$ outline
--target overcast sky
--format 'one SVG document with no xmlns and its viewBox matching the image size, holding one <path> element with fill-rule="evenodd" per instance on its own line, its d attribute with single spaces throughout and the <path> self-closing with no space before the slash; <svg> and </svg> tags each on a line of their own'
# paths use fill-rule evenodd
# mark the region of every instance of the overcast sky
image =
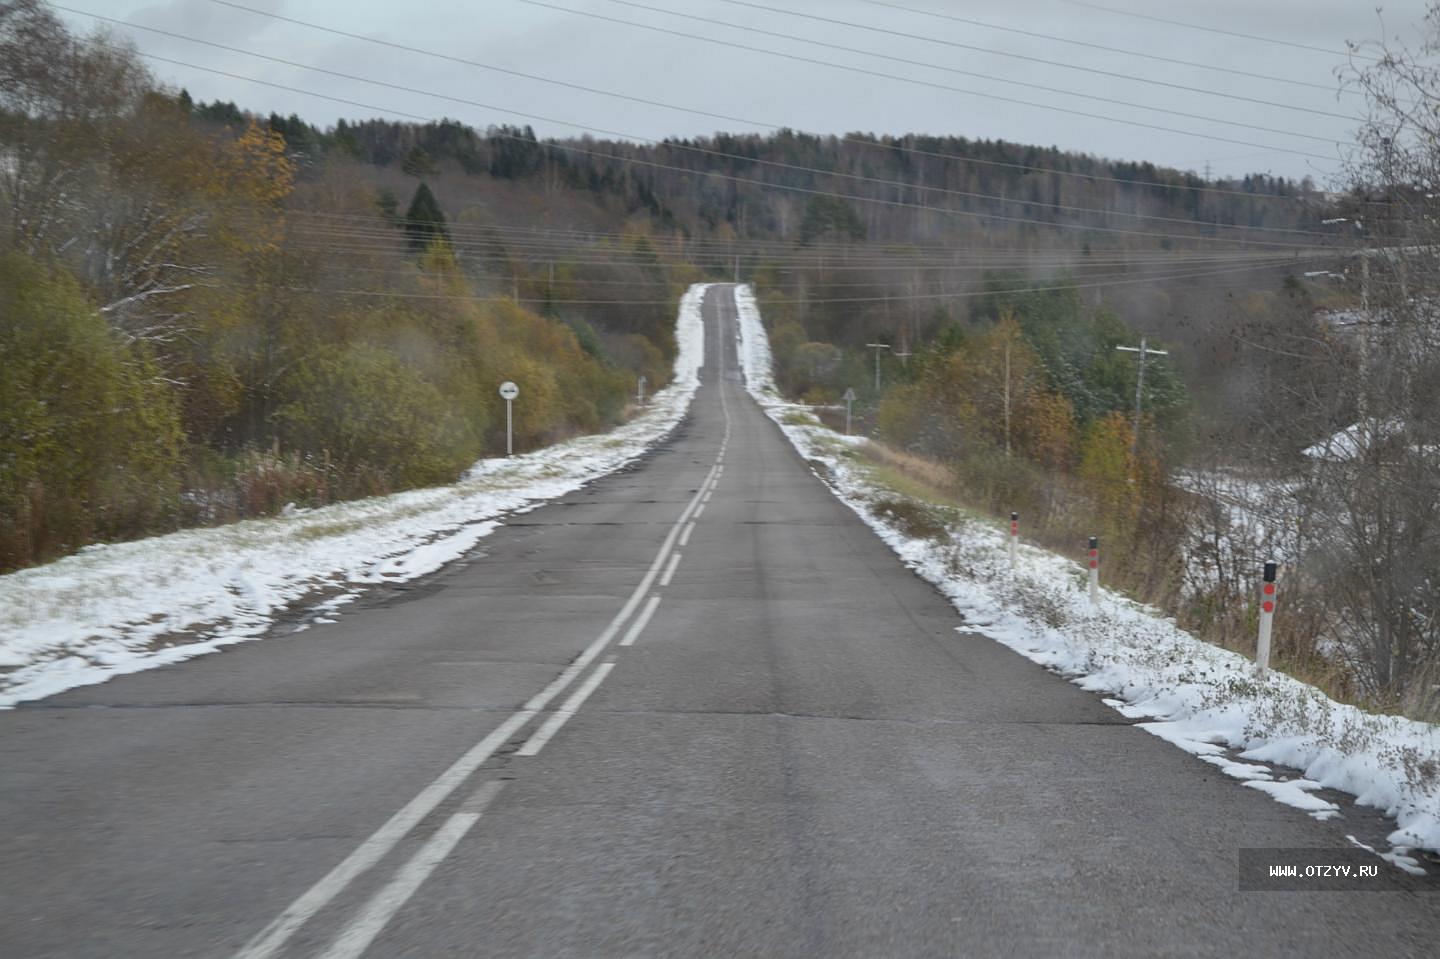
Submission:
<svg viewBox="0 0 1440 959">
<path fill-rule="evenodd" d="M 857 0 L 753 0 L 759 6 L 866 25 L 861 29 L 719 0 L 632 0 L 653 10 L 614 0 L 544 0 L 548 5 L 837 64 L 844 69 L 653 31 L 511 0 L 236 0 L 244 5 L 354 33 L 551 79 L 741 119 L 727 120 L 565 88 L 346 38 L 201 0 L 62 0 L 65 6 L 276 57 L 490 105 L 459 103 L 342 79 L 121 26 L 143 52 L 365 104 L 378 110 L 346 105 L 164 62 L 150 63 L 157 76 L 202 100 L 225 99 L 257 112 L 295 113 L 323 127 L 338 119 L 401 114 L 456 118 L 481 128 L 496 123 L 531 123 L 541 135 L 687 136 L 781 125 L 814 132 L 932 133 L 1039 144 L 1223 175 L 1261 171 L 1328 182 L 1355 122 L 1291 108 L 1354 116 L 1364 101 L 1336 93 L 1346 40 L 1419 41 L 1425 0 L 1385 3 L 1382 20 L 1366 0 L 1214 0 L 1196 3 L 1095 0 L 1100 6 L 1199 25 L 1177 26 L 1060 0 L 887 0 L 895 5 L 963 17 L 989 26 L 945 20 Z M 1209 65 L 1208 70 L 992 28 L 1002 27 Z M 61 12 L 75 27 L 88 33 L 96 20 Z M 1210 32 L 1200 26 L 1269 38 L 1256 40 Z M 1097 117 L 1121 118 L 1184 132 L 1170 132 Z M 846 52 L 760 31 L 852 48 Z M 889 74 L 965 91 L 942 89 L 874 74 Z M 881 59 L 874 53 L 948 69 Z M 696 22 L 680 13 L 735 25 Z"/>
</svg>

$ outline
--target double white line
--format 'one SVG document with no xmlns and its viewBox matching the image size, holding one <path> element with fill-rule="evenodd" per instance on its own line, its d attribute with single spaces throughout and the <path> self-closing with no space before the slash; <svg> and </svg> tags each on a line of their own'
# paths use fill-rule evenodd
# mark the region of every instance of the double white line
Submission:
<svg viewBox="0 0 1440 959">
<path fill-rule="evenodd" d="M 719 474 L 730 432 L 730 418 L 722 380 L 719 384 L 726 429 L 715 464 L 671 528 L 644 577 L 606 628 L 559 676 L 461 756 L 312 887 L 295 900 L 237 953 L 235 959 L 269 959 L 312 917 L 330 903 L 356 879 L 373 867 L 424 819 L 556 697 L 605 650 L 651 588 L 684 529 L 703 507 L 702 499 L 712 491 Z M 500 787 L 487 782 L 442 826 L 399 873 L 368 902 L 356 920 L 346 927 L 323 955 L 324 959 L 353 959 L 363 953 L 396 912 L 477 821 Z M 615 663 L 602 663 L 517 751 L 518 756 L 535 756 L 609 674 Z M 627 634 L 621 645 L 633 644 L 660 602 L 656 595 Z M 673 564 L 664 581 L 673 574 Z"/>
</svg>

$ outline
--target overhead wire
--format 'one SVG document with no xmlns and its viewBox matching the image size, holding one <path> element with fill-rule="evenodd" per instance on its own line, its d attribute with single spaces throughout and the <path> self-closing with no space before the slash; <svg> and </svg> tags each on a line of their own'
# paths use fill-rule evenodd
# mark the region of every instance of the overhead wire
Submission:
<svg viewBox="0 0 1440 959">
<path fill-rule="evenodd" d="M 919 263 L 926 262 L 949 264 L 968 259 L 987 262 L 1006 259 L 1045 260 L 1045 253 L 1010 253 L 968 256 L 953 248 L 951 252 L 933 247 L 929 252 L 886 249 L 882 246 L 858 244 L 825 248 L 760 246 L 713 245 L 651 242 L 653 253 L 637 253 L 591 244 L 597 251 L 607 256 L 635 256 L 643 260 L 660 253 L 683 254 L 706 254 L 721 258 L 777 258 L 792 262 L 812 262 L 837 257 L 854 257 L 859 250 L 866 256 L 888 261 L 900 258 Z M 462 246 L 515 251 L 573 249 L 585 241 L 496 236 L 483 229 L 475 232 L 457 231 L 447 226 L 445 230 L 452 242 Z M 400 223 L 393 227 L 372 221 L 364 226 L 348 226 L 344 224 L 298 224 L 294 229 L 306 236 L 334 237 L 356 245 L 372 239 L 393 239 L 408 224 Z M 1326 250 L 1315 247 L 1297 247 L 1286 250 L 1228 251 L 1167 251 L 1148 254 L 1156 262 L 1166 262 L 1181 258 L 1213 260 L 1282 255 L 1340 255 L 1350 252 L 1345 249 Z M 1145 259 L 1145 251 L 1107 250 L 1089 254 L 1093 260 L 1111 257 L 1128 262 Z M 424 232 L 434 231 L 435 225 L 428 221 L 417 221 L 412 224 Z M 1054 256 L 1059 259 L 1085 254 L 1073 250 Z"/>
<path fill-rule="evenodd" d="M 515 0 L 521 3 L 710 44 L 745 50 L 804 63 L 935 89 L 1052 111 L 1094 120 L 1099 120 L 1195 138 L 1260 148 L 1272 153 L 1282 153 L 1314 159 L 1334 161 L 1337 157 L 1231 137 L 1200 133 L 1152 123 L 1046 104 L 1000 94 L 983 92 L 901 75 L 759 47 L 730 40 L 690 33 L 605 15 L 594 11 L 576 9 L 538 0 Z M 629 0 L 610 0 L 630 6 Z M 692 16 L 660 10 L 678 16 Z M 744 30 L 752 29 L 747 27 L 735 27 Z"/>
<path fill-rule="evenodd" d="M 694 115 L 736 122 L 773 131 L 785 131 L 824 139 L 825 134 L 810 133 L 787 124 L 780 124 L 689 107 L 526 72 L 380 38 L 360 34 L 263 10 L 231 0 L 207 0 L 212 3 L 266 18 L 370 44 L 579 91 Z M 1258 201 L 1295 203 L 1299 198 L 1293 195 L 1257 194 L 1252 191 L 1188 183 L 1176 183 L 1086 173 L 980 157 L 964 157 L 916 147 L 900 142 L 914 137 L 890 138 L 884 141 L 853 134 L 835 135 L 837 140 L 868 148 L 990 167 L 1028 172 L 1044 172 L 1053 176 L 1119 184 L 1129 187 L 1243 197 Z"/>
<path fill-rule="evenodd" d="M 1259 246 L 1294 249 L 1296 244 L 1254 239 L 1237 240 L 1232 238 L 1123 229 L 1085 224 L 1055 222 L 1003 214 L 929 206 L 924 204 L 815 189 L 787 184 L 775 183 L 708 170 L 700 170 L 634 157 L 624 157 L 563 142 L 550 140 L 545 144 L 548 148 L 579 155 L 599 158 L 618 163 L 677 172 L 805 195 L 829 196 L 857 202 L 894 208 L 933 212 L 945 216 L 954 216 L 1033 225 L 1054 229 L 1206 243 L 1244 243 Z M 397 109 L 381 107 L 345 98 L 149 53 L 140 52 L 140 56 L 155 61 L 231 78 L 403 118 L 431 122 L 434 118 Z M 532 144 L 538 141 L 495 130 L 491 135 Z M 923 190 L 928 188 L 912 186 L 911 189 Z"/>
<path fill-rule="evenodd" d="M 583 131 L 621 138 L 663 150 L 677 150 L 736 161 L 746 164 L 820 175 L 888 187 L 926 191 L 943 195 L 1014 204 L 1034 205 L 1042 201 L 1006 197 L 975 191 L 963 191 L 945 187 L 929 187 L 907 181 L 867 176 L 742 155 L 670 140 L 659 141 L 635 134 L 587 125 L 448 94 L 435 92 L 321 67 L 159 28 L 133 24 L 99 14 L 58 5 L 59 9 L 118 25 L 338 78 L 504 113 L 536 121 L 556 124 Z M 1195 219 L 1046 202 L 1045 206 L 1053 210 L 1194 226 Z M 1330 236 L 1322 231 L 1240 224 L 1214 224 L 1221 229 L 1310 236 Z"/>
<path fill-rule="evenodd" d="M 1175 89 L 1186 92 L 1280 108 L 1298 110 L 1356 122 L 1356 117 L 1286 104 L 1282 102 L 1253 97 L 1147 77 L 1069 63 L 1058 60 L 975 45 L 944 38 L 910 33 L 885 27 L 818 15 L 746 0 L 716 0 L 721 3 L 861 30 L 872 33 L 891 36 L 996 56 L 1011 58 L 1046 66 L 1099 75 L 1129 82 Z M 665 8 L 656 7 L 633 0 L 608 0 L 619 5 L 658 12 L 667 12 Z M 756 28 L 741 25 L 725 24 L 739 29 L 760 31 Z M 791 39 L 803 39 L 783 34 L 770 34 L 777 36 L 787 36 Z"/>
<path fill-rule="evenodd" d="M 1273 269 L 1288 265 L 1291 261 L 1206 271 L 1175 273 L 1089 283 L 1069 283 L 1039 287 L 1030 285 L 972 291 L 861 297 L 807 298 L 806 303 L 813 305 L 947 300 L 952 299 L 970 299 L 1012 293 L 1034 293 L 1103 288 L 1169 280 L 1196 279 Z M 477 302 L 517 302 L 522 304 L 577 305 L 669 306 L 674 304 L 674 298 L 656 299 L 611 299 L 607 300 L 498 297 L 485 297 L 461 294 L 417 293 L 388 290 L 327 289 L 297 285 L 281 285 L 276 288 L 288 291 L 336 296 Z M 231 288 L 221 284 L 205 284 L 215 288 Z"/>
<path fill-rule="evenodd" d="M 1112 46 L 1084 40 L 1036 31 L 964 17 L 950 13 L 904 5 L 884 0 L 858 0 L 860 3 L 963 24 L 1040 39 L 1165 63 L 1227 74 L 1244 78 L 1311 88 L 1333 94 L 1342 93 L 1359 94 L 1354 91 L 1337 90 L 1334 85 L 1252 72 L 1228 66 L 1223 66 Z M 1290 109 L 1307 109 L 1298 106 L 1291 107 L 1280 103 Z"/>
<path fill-rule="evenodd" d="M 1072 5 L 1105 12 L 1114 15 L 1139 19 L 1232 37 L 1336 56 L 1350 56 L 1354 51 L 1330 49 L 1294 41 L 1252 34 L 1200 24 L 1165 18 L 1156 15 L 1106 6 L 1083 0 L 1061 0 Z M 1352 54 L 1361 59 L 1374 60 L 1380 59 L 1366 55 Z"/>
<path fill-rule="evenodd" d="M 953 261 L 958 257 L 974 257 L 988 260 L 1006 256 L 1028 259 L 1067 258 L 1077 254 L 1074 250 L 1037 251 L 1032 248 L 988 248 L 971 250 L 945 245 L 918 244 L 902 240 L 872 240 L 862 245 L 852 241 L 811 240 L 800 244 L 787 240 L 691 238 L 669 234 L 646 234 L 516 227 L 502 224 L 468 224 L 462 221 L 448 221 L 444 229 L 453 237 L 503 241 L 506 236 L 519 237 L 518 244 L 550 244 L 571 245 L 578 242 L 622 242 L 643 239 L 653 247 L 681 252 L 710 251 L 723 254 L 805 256 L 822 256 L 832 252 L 852 256 L 858 248 L 877 254 Z M 434 225 L 431 220 L 375 214 L 351 214 L 326 211 L 290 210 L 286 215 L 323 221 L 342 221 L 328 225 L 349 235 L 355 234 L 343 221 L 360 221 L 363 230 L 373 230 L 381 222 L 397 227 Z M 1230 258 L 1263 254 L 1218 250 L 1105 250 L 1091 257 L 1115 256 L 1129 261 L 1149 257 L 1167 261 L 1181 255 L 1191 258 Z"/>
<path fill-rule="evenodd" d="M 608 0 L 620 5 L 756 34 L 953 74 L 1163 114 L 1288 136 L 1331 143 L 1332 138 L 1175 109 L 1171 107 L 1158 107 L 1127 100 L 989 74 L 762 28 L 754 25 L 736 23 L 625 0 Z M 949 45 L 970 46 L 940 39 L 925 37 L 828 18 L 733 0 L 718 0 L 803 18 Z M 1155 85 L 1173 87 L 1220 97 L 1287 109 L 1295 109 L 1335 119 L 1359 122 L 1356 117 L 1233 94 L 1195 89 L 1165 81 L 1148 80 Z M 968 94 L 989 97 L 985 92 L 964 90 Z M 1043 104 L 1031 104 L 1046 109 L 1057 109 Z"/>
</svg>

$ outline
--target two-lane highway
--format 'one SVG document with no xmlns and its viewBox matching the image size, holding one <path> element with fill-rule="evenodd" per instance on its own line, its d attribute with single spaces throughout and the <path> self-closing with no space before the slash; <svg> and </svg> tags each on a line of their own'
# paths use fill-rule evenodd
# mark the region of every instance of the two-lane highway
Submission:
<svg viewBox="0 0 1440 959">
<path fill-rule="evenodd" d="M 704 301 L 708 356 L 690 416 L 663 445 L 630 468 L 507 523 L 470 556 L 414 588 L 374 595 L 335 624 L 79 690 L 0 716 L 0 954 L 7 957 L 804 956 L 1431 954 L 1440 932 L 1440 911 L 1425 893 L 1247 895 L 1236 891 L 1236 849 L 1247 846 L 1345 847 L 1345 822 L 1317 823 L 1148 735 L 1086 693 L 985 639 L 958 631 L 957 614 L 828 492 L 744 390 L 736 362 L 733 288 L 715 286 Z"/>
</svg>

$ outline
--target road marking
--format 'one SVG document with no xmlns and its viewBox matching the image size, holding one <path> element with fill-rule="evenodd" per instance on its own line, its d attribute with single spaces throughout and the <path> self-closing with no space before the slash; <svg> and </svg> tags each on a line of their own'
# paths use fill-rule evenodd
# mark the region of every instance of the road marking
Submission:
<svg viewBox="0 0 1440 959">
<path fill-rule="evenodd" d="M 323 878 L 302 895 L 237 953 L 237 959 L 259 959 L 273 955 L 308 919 L 334 899 L 351 882 L 373 866 L 438 805 L 536 714 L 536 710 L 526 708 L 516 712 L 463 755 L 419 793 Z"/>
<path fill-rule="evenodd" d="M 548 742 L 559 730 L 579 709 L 615 666 L 614 662 L 606 662 L 599 665 L 560 708 L 516 751 L 516 756 L 533 756 L 539 753 Z"/>
<path fill-rule="evenodd" d="M 235 959 L 267 959 L 275 954 L 304 923 L 341 893 L 353 880 L 371 868 L 500 747 L 562 691 L 600 654 L 634 611 L 655 580 L 661 566 L 669 556 L 682 527 L 701 498 L 697 492 L 676 521 L 640 584 L 603 632 L 581 654 L 546 687 L 439 776 L 325 876 L 302 895 L 236 954 Z"/>
<path fill-rule="evenodd" d="M 405 836 L 572 682 L 599 655 L 632 614 L 650 588 L 688 520 L 698 519 L 705 509 L 700 497 L 716 476 L 720 465 L 719 458 L 672 527 L 643 579 L 603 632 L 554 680 L 454 762 L 321 879 L 301 895 L 236 953 L 235 959 L 267 959 L 279 951 L 301 926 L 389 853 Z M 603 663 L 523 746 L 520 755 L 534 755 L 595 689 L 615 664 Z M 730 416 L 722 382 L 720 396 L 726 427 L 720 450 L 722 456 L 730 434 Z M 463 830 L 445 851 L 463 836 Z"/>
<path fill-rule="evenodd" d="M 633 623 L 618 645 L 624 647 L 632 645 L 648 624 L 661 600 L 660 596 L 656 595 L 651 597 L 642 611 Z"/>
<path fill-rule="evenodd" d="M 690 536 L 694 529 L 696 524 L 693 521 L 688 523 L 678 541 L 678 545 L 683 548 L 688 546 Z"/>
<path fill-rule="evenodd" d="M 366 905 L 355 920 L 336 939 L 321 959 L 358 959 L 391 920 L 480 818 L 503 786 L 503 781 L 488 781 L 479 787 L 411 859 Z"/>
<path fill-rule="evenodd" d="M 673 577 L 682 555 L 680 552 L 676 551 L 671 557 L 670 563 L 665 573 L 660 580 L 660 587 L 668 587 Z"/>
</svg>

